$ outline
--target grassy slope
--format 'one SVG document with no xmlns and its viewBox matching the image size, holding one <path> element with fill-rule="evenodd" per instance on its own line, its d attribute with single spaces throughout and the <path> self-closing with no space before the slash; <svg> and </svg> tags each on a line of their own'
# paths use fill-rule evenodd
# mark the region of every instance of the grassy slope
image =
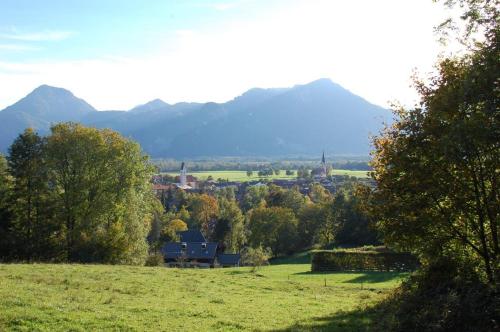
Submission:
<svg viewBox="0 0 500 332">
<path fill-rule="evenodd" d="M 202 171 L 200 172 L 189 172 L 188 174 L 192 175 L 196 177 L 201 180 L 205 180 L 210 174 L 216 181 L 218 178 L 227 179 L 230 181 L 244 182 L 249 181 L 255 181 L 260 179 L 256 171 L 255 171 L 251 177 L 247 177 L 246 171 Z M 367 171 L 336 170 L 333 170 L 332 175 L 347 175 L 356 177 L 361 178 L 367 178 Z M 283 169 L 279 175 L 274 175 L 266 177 L 263 177 L 263 179 L 296 179 L 296 175 L 288 176 L 286 175 Z M 172 172 L 168 172 L 169 175 L 177 176 L 179 173 Z"/>
<path fill-rule="evenodd" d="M 231 269 L 189 270 L 124 266 L 84 265 L 20 264 L 0 265 L 0 330 L 41 330 L 45 331 L 64 330 L 86 331 L 100 329 L 127 330 L 178 330 L 191 331 L 222 330 L 226 331 L 253 330 L 286 330 L 293 329 L 347 331 L 363 330 L 371 318 L 360 309 L 377 301 L 399 283 L 401 275 L 393 273 L 358 273 L 310 274 L 308 264 L 290 264 L 274 265 L 262 268 L 256 273 L 251 273 L 248 268 Z"/>
</svg>

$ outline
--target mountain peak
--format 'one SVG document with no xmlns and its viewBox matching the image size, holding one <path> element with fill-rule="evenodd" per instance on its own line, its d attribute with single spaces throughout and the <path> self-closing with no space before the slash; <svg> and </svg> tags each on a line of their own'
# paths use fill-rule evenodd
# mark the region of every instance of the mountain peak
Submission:
<svg viewBox="0 0 500 332">
<path fill-rule="evenodd" d="M 164 108 L 170 106 L 169 104 L 160 99 L 155 99 L 143 104 L 139 105 L 130 110 L 136 112 L 137 112 L 157 110 L 157 109 Z"/>
<path fill-rule="evenodd" d="M 43 121 L 49 122 L 58 121 L 73 121 L 78 120 L 87 113 L 96 111 L 91 105 L 73 95 L 73 93 L 65 89 L 51 86 L 43 84 L 36 88 L 26 96 L 14 104 L 8 107 L 2 112 L 13 113 L 23 113 L 31 117 L 35 117 Z"/>
<path fill-rule="evenodd" d="M 28 96 L 34 94 L 45 94 L 49 93 L 68 94 L 72 96 L 74 96 L 70 91 L 63 88 L 51 86 L 46 84 L 42 84 L 33 90 Z"/>
</svg>

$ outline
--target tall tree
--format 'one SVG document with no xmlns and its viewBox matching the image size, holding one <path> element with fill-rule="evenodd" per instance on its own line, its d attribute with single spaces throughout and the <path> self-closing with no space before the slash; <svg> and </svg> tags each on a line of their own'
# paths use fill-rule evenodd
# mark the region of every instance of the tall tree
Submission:
<svg viewBox="0 0 500 332">
<path fill-rule="evenodd" d="M 480 27 L 486 30 L 484 40 L 467 55 L 443 60 L 439 65 L 439 73 L 427 84 L 416 82 L 422 99 L 420 107 L 411 110 L 399 109 L 396 113 L 398 121 L 375 140 L 375 151 L 373 161 L 374 177 L 378 184 L 374 197 L 376 203 L 375 208 L 380 218 L 380 226 L 384 233 L 386 241 L 404 248 L 413 249 L 429 260 L 441 256 L 452 256 L 476 262 L 479 269 L 491 284 L 498 282 L 500 277 L 499 220 L 500 203 L 498 185 L 500 158 L 500 117 L 499 108 L 500 92 L 499 83 L 500 63 L 498 19 L 498 7 L 491 6 L 492 1 L 461 1 L 469 9 L 464 16 L 470 20 L 469 28 Z"/>
<path fill-rule="evenodd" d="M 8 172 L 7 161 L 4 156 L 0 153 L 0 261 L 7 258 L 11 258 L 15 244 L 13 242 L 12 230 L 13 224 L 12 215 L 9 207 L 10 195 L 11 197 L 12 178 Z"/>
<path fill-rule="evenodd" d="M 26 129 L 13 143 L 9 149 L 8 164 L 10 172 L 14 179 L 13 183 L 12 200 L 10 206 L 14 217 L 15 231 L 15 237 L 18 242 L 16 246 L 20 255 L 27 260 L 51 257 L 53 244 L 56 240 L 51 236 L 57 231 L 53 218 L 53 202 L 48 185 L 48 170 L 44 156 L 44 140 L 31 129 Z"/>
<path fill-rule="evenodd" d="M 244 227 L 244 217 L 236 201 L 223 198 L 218 200 L 220 212 L 214 232 L 214 239 L 220 242 L 227 251 L 238 252 L 242 247 L 245 240 Z"/>
</svg>

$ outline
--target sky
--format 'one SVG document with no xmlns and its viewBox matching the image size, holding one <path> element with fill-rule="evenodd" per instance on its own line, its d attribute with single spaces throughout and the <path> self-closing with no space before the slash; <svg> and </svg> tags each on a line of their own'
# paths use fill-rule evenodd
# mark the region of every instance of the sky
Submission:
<svg viewBox="0 0 500 332">
<path fill-rule="evenodd" d="M 438 55 L 444 51 L 433 29 L 449 15 L 443 6 L 428 0 L 257 0 L 212 1 L 192 0 L 179 1 L 158 0 L 0 0 L 0 109 L 14 103 L 38 86 L 44 84 L 66 88 L 100 110 L 124 110 L 157 98 L 172 103 L 184 101 L 199 102 L 225 102 L 252 88 L 288 87 L 322 78 L 328 78 L 373 103 L 386 107 L 394 101 L 410 106 L 418 99 L 409 79 L 416 68 L 423 77 L 431 71 Z"/>
</svg>

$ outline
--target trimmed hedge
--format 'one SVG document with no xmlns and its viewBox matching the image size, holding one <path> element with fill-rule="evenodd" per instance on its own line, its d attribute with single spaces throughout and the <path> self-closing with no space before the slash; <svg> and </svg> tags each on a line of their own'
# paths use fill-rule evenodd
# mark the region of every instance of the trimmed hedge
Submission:
<svg viewBox="0 0 500 332">
<path fill-rule="evenodd" d="M 376 251 L 342 250 L 319 250 L 312 252 L 312 266 L 311 268 L 313 272 L 335 271 L 413 271 L 420 265 L 415 256 L 409 253 L 384 252 Z"/>
</svg>

